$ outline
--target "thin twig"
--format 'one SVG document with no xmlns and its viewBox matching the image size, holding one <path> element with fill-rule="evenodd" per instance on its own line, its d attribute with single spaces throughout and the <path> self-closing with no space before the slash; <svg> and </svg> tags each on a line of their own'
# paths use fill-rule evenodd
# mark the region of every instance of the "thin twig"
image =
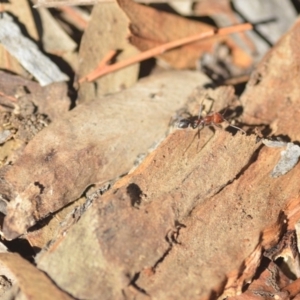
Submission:
<svg viewBox="0 0 300 300">
<path fill-rule="evenodd" d="M 87 27 L 88 23 L 84 18 L 82 18 L 78 12 L 72 7 L 68 6 L 60 6 L 57 8 L 65 13 L 76 22 L 77 22 L 78 26 L 80 26 L 81 29 L 85 29 Z"/>
<path fill-rule="evenodd" d="M 0 96 L 1 96 L 8 99 L 13 102 L 17 102 L 17 99 L 14 97 L 6 94 L 0 91 Z"/>
<path fill-rule="evenodd" d="M 228 34 L 244 31 L 252 29 L 252 24 L 248 23 L 241 24 L 232 26 L 218 29 L 213 29 L 209 31 L 202 33 L 194 35 L 174 41 L 163 44 L 141 53 L 135 56 L 122 61 L 116 63 L 112 65 L 105 65 L 100 71 L 98 67 L 98 72 L 93 71 L 88 75 L 84 77 L 89 79 L 87 80 L 92 81 L 104 75 L 115 71 L 128 66 L 135 63 L 148 59 L 154 56 L 159 55 L 171 49 L 200 40 L 218 36 L 230 35 Z M 81 77 L 80 82 L 85 81 Z"/>
<path fill-rule="evenodd" d="M 86 76 L 78 80 L 79 83 L 81 83 L 85 81 L 92 81 L 95 76 L 97 76 L 98 73 L 106 67 L 109 61 L 115 56 L 117 51 L 113 50 L 110 50 L 102 60 L 101 60 L 96 69 L 95 69 L 90 73 Z M 90 79 L 91 77 L 92 79 Z"/>
</svg>

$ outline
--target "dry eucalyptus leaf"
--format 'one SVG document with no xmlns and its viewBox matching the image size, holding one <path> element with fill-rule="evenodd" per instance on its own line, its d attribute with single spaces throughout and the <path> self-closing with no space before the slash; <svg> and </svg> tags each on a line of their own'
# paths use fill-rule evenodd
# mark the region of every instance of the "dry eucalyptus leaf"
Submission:
<svg viewBox="0 0 300 300">
<path fill-rule="evenodd" d="M 78 45 L 72 39 L 63 29 L 57 21 L 46 8 L 37 8 L 38 12 L 41 19 L 41 25 L 43 34 L 42 39 L 43 48 L 47 53 L 58 56 L 68 63 L 73 69 L 76 74 L 78 67 L 78 53 L 77 49 Z"/>
<path fill-rule="evenodd" d="M 172 72 L 150 77 L 146 80 L 142 81 L 134 87 L 120 93 L 105 97 L 77 107 L 59 120 L 51 124 L 33 139 L 26 147 L 22 155 L 5 175 L 5 179 L 16 195 L 8 205 L 3 230 L 6 239 L 12 239 L 23 233 L 31 226 L 41 219 L 63 207 L 78 198 L 89 185 L 108 181 L 127 172 L 132 166 L 138 154 L 145 153 L 155 142 L 159 142 L 164 135 L 172 114 L 183 105 L 184 101 L 196 86 L 208 83 L 208 79 L 204 75 L 188 72 Z"/>
<path fill-rule="evenodd" d="M 140 50 L 144 51 L 164 43 L 183 38 L 190 35 L 203 33 L 212 30 L 212 26 L 204 23 L 191 20 L 172 14 L 157 10 L 151 7 L 139 4 L 129 0 L 117 0 L 120 6 L 130 19 L 130 30 L 132 34 L 129 41 Z M 205 52 L 213 52 L 216 43 L 225 43 L 232 51 L 234 61 L 238 56 L 248 62 L 244 66 L 251 63 L 251 57 L 243 51 L 234 43 L 230 37 L 212 37 L 212 38 L 188 44 L 169 51 L 159 56 L 173 67 L 178 69 L 189 68 L 195 68 L 198 60 Z"/>
<path fill-rule="evenodd" d="M 138 51 L 127 41 L 128 31 L 128 22 L 126 16 L 116 3 L 112 2 L 113 3 L 99 4 L 94 7 L 91 15 L 91 19 L 81 41 L 79 53 L 79 61 L 80 61 L 78 74 L 80 78 L 85 76 L 96 68 L 100 61 L 112 50 L 121 51 L 117 56 L 117 61 L 122 60 L 135 55 Z M 135 64 L 100 78 L 93 82 L 84 82 L 80 84 L 79 95 L 79 100 L 82 102 L 89 101 L 98 96 L 123 90 L 131 86 L 137 81 L 139 69 L 139 65 Z"/>
<path fill-rule="evenodd" d="M 240 19 L 234 12 L 232 4 L 230 0 L 202 0 L 196 2 L 194 6 L 194 15 L 205 17 L 210 16 L 208 17 L 212 18 L 218 27 L 222 27 L 231 26 L 240 23 Z M 249 36 L 249 32 L 242 32 L 231 35 L 232 38 L 237 45 L 250 54 L 252 58 L 257 58 L 256 48 L 253 42 Z M 240 57 L 236 56 L 235 59 L 239 65 L 248 64 L 247 60 L 243 61 L 246 57 Z M 251 37 L 253 34 L 251 30 Z"/>
</svg>

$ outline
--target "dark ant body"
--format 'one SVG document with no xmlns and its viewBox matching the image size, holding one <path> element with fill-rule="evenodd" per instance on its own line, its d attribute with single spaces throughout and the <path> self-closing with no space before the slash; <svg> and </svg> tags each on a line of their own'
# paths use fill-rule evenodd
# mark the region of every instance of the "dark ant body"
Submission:
<svg viewBox="0 0 300 300">
<path fill-rule="evenodd" d="M 189 126 L 193 128 L 194 129 L 199 128 L 199 129 L 204 127 L 205 126 L 216 125 L 214 126 L 220 127 L 220 124 L 227 120 L 225 119 L 221 113 L 217 112 L 211 113 L 204 117 L 202 115 L 202 110 L 203 106 L 201 103 L 199 114 L 197 118 L 193 117 L 186 119 L 179 120 L 178 124 L 178 128 L 188 128 Z M 228 125 L 230 126 L 241 131 L 246 134 L 246 132 L 240 128 L 230 124 Z"/>
</svg>

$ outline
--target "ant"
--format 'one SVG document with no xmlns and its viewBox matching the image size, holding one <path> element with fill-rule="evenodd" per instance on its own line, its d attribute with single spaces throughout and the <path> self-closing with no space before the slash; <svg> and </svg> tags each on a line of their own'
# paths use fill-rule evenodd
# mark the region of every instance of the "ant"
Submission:
<svg viewBox="0 0 300 300">
<path fill-rule="evenodd" d="M 226 121 L 228 122 L 223 116 L 221 113 L 217 112 L 211 113 L 204 117 L 202 115 L 203 104 L 201 104 L 199 112 L 198 118 L 192 117 L 187 119 L 183 119 L 179 120 L 177 126 L 182 129 L 187 128 L 190 126 L 194 129 L 199 128 L 199 129 L 204 127 L 205 126 L 216 125 L 214 126 L 220 127 L 220 124 Z M 246 132 L 242 129 L 236 126 L 229 124 L 229 126 L 239 130 L 246 134 Z"/>
</svg>

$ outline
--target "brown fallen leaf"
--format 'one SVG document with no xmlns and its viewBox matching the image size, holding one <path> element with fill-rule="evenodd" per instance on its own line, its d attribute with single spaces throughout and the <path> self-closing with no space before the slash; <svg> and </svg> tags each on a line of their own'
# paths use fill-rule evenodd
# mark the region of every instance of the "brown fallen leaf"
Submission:
<svg viewBox="0 0 300 300">
<path fill-rule="evenodd" d="M 85 105 L 78 106 L 58 121 L 51 124 L 33 139 L 26 147 L 22 155 L 5 175 L 6 182 L 14 192 L 15 196 L 8 205 L 3 228 L 4 235 L 8 239 L 12 239 L 23 233 L 39 220 L 54 212 L 80 197 L 87 187 L 96 183 L 103 183 L 129 171 L 138 155 L 147 152 L 154 142 L 158 143 L 164 136 L 172 114 L 183 105 L 186 98 L 197 85 L 207 83 L 208 79 L 200 74 L 189 72 L 171 72 L 152 77 L 121 93 L 102 98 Z M 174 86 L 179 88 L 174 90 Z"/>
<path fill-rule="evenodd" d="M 190 36 L 184 38 L 159 45 L 146 51 L 140 53 L 135 56 L 128 58 L 114 64 L 108 65 L 116 54 L 116 51 L 112 50 L 107 53 L 95 69 L 91 72 L 78 80 L 79 84 L 85 81 L 93 81 L 97 78 L 116 71 L 124 68 L 131 65 L 148 59 L 165 52 L 196 41 L 208 39 L 206 38 L 210 37 L 228 35 L 231 33 L 248 30 L 252 29 L 252 25 L 248 23 L 245 23 L 229 27 L 211 30 L 206 32 Z"/>
<path fill-rule="evenodd" d="M 214 28 L 213 27 L 204 23 L 188 20 L 179 16 L 156 10 L 156 9 L 138 4 L 130 0 L 117 0 L 120 6 L 128 16 L 131 22 L 130 26 L 130 30 L 132 34 L 129 41 L 138 48 L 144 51 L 155 47 L 161 44 L 182 38 L 191 35 L 208 31 Z M 197 60 L 206 52 L 212 52 L 216 43 L 227 43 L 231 50 L 232 48 L 234 58 L 238 56 L 240 57 L 240 61 L 242 61 L 241 56 L 245 59 L 244 67 L 251 65 L 251 58 L 243 51 L 240 48 L 236 47 L 230 37 L 223 37 L 219 38 L 213 38 L 205 41 L 197 42 L 172 50 L 167 53 L 161 55 L 160 57 L 167 61 L 171 66 L 178 69 L 187 68 L 195 68 Z"/>
</svg>

